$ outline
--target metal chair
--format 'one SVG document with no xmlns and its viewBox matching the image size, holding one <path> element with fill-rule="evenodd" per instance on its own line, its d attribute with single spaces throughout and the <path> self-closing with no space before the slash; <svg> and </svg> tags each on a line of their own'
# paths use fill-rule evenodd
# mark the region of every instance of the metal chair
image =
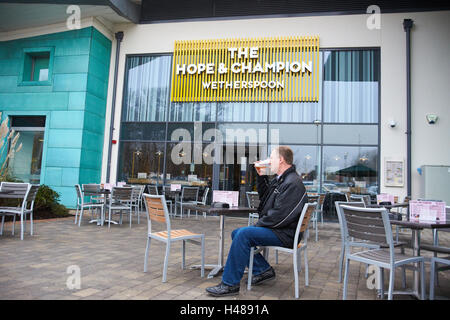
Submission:
<svg viewBox="0 0 450 320">
<path fill-rule="evenodd" d="M 320 217 L 321 223 L 323 226 L 323 205 L 325 198 L 326 194 L 318 194 L 317 205 L 317 206 L 315 210 L 311 219 L 311 222 L 313 222 L 313 227 L 315 231 L 315 240 L 317 243 L 318 239 L 318 225 L 319 215 Z"/>
<path fill-rule="evenodd" d="M 30 235 L 33 236 L 33 215 L 34 203 L 37 192 L 40 186 L 38 185 L 33 185 L 26 183 L 18 183 L 2 182 L 0 188 L 6 191 L 11 191 L 13 192 L 0 196 L 3 198 L 10 198 L 23 199 L 21 207 L 0 207 L 0 215 L 2 215 L 2 223 L 0 231 L 0 236 L 3 232 L 5 216 L 13 216 L 12 234 L 13 236 L 15 232 L 15 228 L 16 216 L 19 215 L 21 219 L 21 241 L 24 237 L 24 232 L 26 228 L 26 215 L 28 214 L 30 218 Z M 30 205 L 28 208 L 28 203 Z"/>
<path fill-rule="evenodd" d="M 450 253 L 450 249 L 443 247 L 439 245 L 439 232 L 450 232 L 450 229 L 446 228 L 437 228 L 433 229 L 433 244 L 431 245 L 425 244 L 421 244 L 420 247 L 421 250 L 425 250 L 433 252 L 433 256 L 438 259 L 438 254 L 442 254 L 442 253 L 446 254 Z M 438 278 L 439 271 L 442 271 L 450 269 L 450 267 L 438 267 L 437 269 L 436 267 L 435 277 L 433 280 L 435 281 L 436 285 L 439 285 L 439 276 Z M 446 221 L 450 221 L 450 206 L 446 206 Z"/>
<path fill-rule="evenodd" d="M 166 248 L 164 262 L 162 282 L 167 282 L 167 277 L 168 261 L 172 242 L 178 241 L 182 241 L 182 269 L 185 269 L 185 245 L 187 241 L 197 245 L 201 245 L 201 277 L 204 277 L 205 243 L 205 238 L 204 234 L 196 234 L 184 229 L 178 230 L 172 230 L 170 219 L 164 194 L 160 196 L 145 194 L 143 196 L 146 209 L 148 224 L 148 229 L 147 244 L 145 253 L 144 272 L 147 272 L 148 266 L 149 248 L 150 250 L 151 239 L 157 240 L 166 243 Z M 161 223 L 165 224 L 167 230 L 158 232 L 152 232 L 152 223 Z"/>
<path fill-rule="evenodd" d="M 173 205 L 176 200 L 177 196 L 172 190 L 171 192 L 171 187 L 169 186 L 163 186 L 163 194 L 165 195 L 166 203 L 170 205 L 170 208 L 169 213 L 173 216 L 174 214 L 173 209 Z M 158 193 L 154 194 L 150 193 L 152 195 L 158 195 Z"/>
<path fill-rule="evenodd" d="M 188 203 L 197 203 L 198 199 L 199 187 L 183 187 L 182 189 L 181 196 L 180 200 L 176 200 L 175 203 L 175 217 L 177 214 L 177 206 L 181 207 L 180 208 L 180 217 L 182 220 L 183 214 L 183 204 Z"/>
<path fill-rule="evenodd" d="M 203 192 L 202 199 L 201 201 L 197 201 L 196 204 L 201 205 L 206 205 L 208 195 L 209 191 L 209 187 L 205 187 L 204 191 Z M 203 212 L 203 216 L 206 220 L 206 212 Z M 188 212 L 188 218 L 190 215 L 190 209 Z M 196 210 L 196 218 L 198 214 L 198 213 Z"/>
<path fill-rule="evenodd" d="M 104 203 L 100 202 L 84 202 L 85 195 L 82 190 L 79 184 L 78 183 L 75 187 L 77 195 L 77 201 L 75 219 L 74 224 L 75 222 L 76 225 L 78 220 L 78 225 L 80 228 L 83 215 L 84 209 L 90 209 L 95 208 L 96 210 L 99 209 L 101 210 L 100 217 L 100 222 L 103 226 L 103 213 Z M 88 190 L 92 191 L 91 189 Z"/>
<path fill-rule="evenodd" d="M 300 257 L 302 252 L 304 254 L 305 272 L 305 286 L 309 285 L 308 265 L 307 252 L 308 226 L 310 220 L 317 203 L 308 203 L 303 206 L 302 212 L 297 225 L 293 247 L 289 248 L 274 246 L 262 246 L 255 250 L 255 248 L 251 248 L 249 265 L 248 270 L 248 277 L 247 290 L 251 291 L 251 285 L 254 255 L 259 254 L 262 250 L 269 249 L 273 249 L 284 252 L 289 253 L 293 255 L 293 263 L 295 287 L 295 298 L 299 298 L 298 267 L 301 267 Z M 301 233 L 302 235 L 303 242 L 298 241 Z"/>
<path fill-rule="evenodd" d="M 111 196 L 109 200 L 106 204 L 106 208 L 109 213 L 108 224 L 108 228 L 110 228 L 111 221 L 114 224 L 119 224 L 112 220 L 112 215 L 113 211 L 120 210 L 120 219 L 118 223 L 122 224 L 122 210 L 129 210 L 129 223 L 131 229 L 132 217 L 132 209 L 131 205 L 127 204 L 131 201 L 132 192 L 132 188 L 128 187 L 113 187 L 112 189 Z"/>
<path fill-rule="evenodd" d="M 252 192 L 254 191 L 250 192 L 246 192 L 247 202 L 249 207 L 257 209 L 259 207 L 260 201 L 258 192 Z M 249 213 L 248 222 L 248 226 L 253 225 L 255 219 L 259 219 L 259 215 L 258 212 L 253 212 L 255 213 Z"/>
<path fill-rule="evenodd" d="M 158 189 L 156 185 L 147 185 L 148 193 L 151 195 L 158 195 Z"/>
<path fill-rule="evenodd" d="M 132 189 L 131 196 L 130 200 L 125 200 L 120 202 L 130 205 L 132 212 L 133 210 L 138 219 L 138 224 L 140 224 L 140 212 L 139 210 L 141 198 L 144 190 L 145 186 L 139 185 L 135 185 L 131 186 Z M 130 223 L 130 228 L 131 226 L 131 221 Z"/>
<path fill-rule="evenodd" d="M 437 271 L 445 270 L 449 270 L 450 268 L 450 256 L 449 256 L 445 258 L 433 256 L 431 259 L 430 276 L 430 281 L 429 298 L 430 300 L 434 300 L 434 289 L 435 279 L 438 272 Z M 434 249 L 435 252 L 450 254 L 450 248 L 436 247 Z M 443 264 L 447 266 L 445 267 L 436 268 L 437 263 Z"/>
<path fill-rule="evenodd" d="M 362 202 L 351 202 L 335 201 L 335 206 L 337 213 L 340 228 L 341 234 L 341 249 L 339 261 L 339 277 L 338 282 L 341 283 L 342 281 L 342 273 L 344 261 L 345 251 L 345 245 L 346 241 L 345 236 L 346 235 L 345 226 L 342 216 L 342 212 L 340 207 L 342 204 L 354 206 L 359 207 L 365 207 L 365 203 L 361 201 Z M 367 247 L 365 243 L 358 243 L 357 247 Z"/>
<path fill-rule="evenodd" d="M 341 205 L 343 222 L 345 225 L 344 231 L 345 247 L 345 266 L 343 296 L 344 301 L 347 297 L 347 293 L 349 266 L 350 260 L 380 267 L 381 284 L 381 297 L 384 297 L 384 269 L 389 269 L 390 273 L 388 299 L 392 301 L 395 276 L 395 269 L 409 264 L 420 263 L 421 283 L 421 299 L 425 298 L 424 258 L 395 253 L 393 237 L 389 216 L 385 208 L 362 208 L 346 205 Z M 351 253 L 351 247 L 356 246 L 359 241 L 374 243 L 373 249 L 355 253 Z"/>
</svg>

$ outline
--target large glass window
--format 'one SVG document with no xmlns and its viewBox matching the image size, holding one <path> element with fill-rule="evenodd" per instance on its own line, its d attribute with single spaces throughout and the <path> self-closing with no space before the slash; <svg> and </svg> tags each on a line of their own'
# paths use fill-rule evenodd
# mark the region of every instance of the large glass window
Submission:
<svg viewBox="0 0 450 320">
<path fill-rule="evenodd" d="M 373 147 L 323 146 L 323 179 L 322 190 L 326 192 L 334 191 L 335 192 L 346 192 L 368 194 L 376 194 L 378 191 L 378 185 L 377 180 L 379 167 L 378 160 L 378 147 Z"/>
<path fill-rule="evenodd" d="M 378 123 L 379 97 L 379 63 L 380 57 L 379 50 L 344 50 L 340 51 L 324 51 L 324 71 L 323 92 L 324 114 L 324 122 L 365 123 Z"/>
<path fill-rule="evenodd" d="M 164 168 L 164 142 L 121 142 L 121 146 L 119 156 L 119 169 L 118 181 L 124 181 L 133 184 L 162 184 Z"/>
<path fill-rule="evenodd" d="M 34 184 L 39 184 L 40 182 L 44 138 L 46 116 L 13 116 L 11 119 L 11 129 L 18 133 L 19 137 L 16 143 L 16 149 L 19 145 L 23 145 L 20 151 L 15 153 L 13 157 L 9 160 L 10 175 L 14 178 L 24 182 L 28 182 Z"/>
<path fill-rule="evenodd" d="M 185 185 L 211 186 L 226 190 L 252 191 L 255 187 L 255 173 L 251 163 L 258 158 L 266 157 L 274 144 L 288 145 L 294 150 L 294 163 L 308 190 L 312 192 L 335 192 L 376 193 L 379 176 L 379 77 L 380 54 L 378 49 L 359 49 L 355 50 L 324 50 L 320 52 L 319 102 L 288 102 L 199 102 L 177 103 L 170 102 L 172 55 L 131 56 L 127 57 L 118 172 L 120 179 L 133 183 L 179 183 Z M 212 141 L 223 143 L 216 150 L 221 154 L 215 157 L 222 160 L 218 165 L 212 164 L 208 147 Z M 174 151 L 177 156 L 190 156 L 189 161 L 180 163 L 173 156 Z M 210 129 L 218 128 L 220 138 L 211 135 Z M 181 140 L 186 142 L 182 149 Z"/>
<path fill-rule="evenodd" d="M 126 73 L 126 79 L 122 111 L 122 120 L 130 122 L 165 121 L 165 116 L 167 108 L 169 104 L 170 98 L 171 56 L 167 55 L 159 56 L 135 56 L 127 58 Z"/>
</svg>

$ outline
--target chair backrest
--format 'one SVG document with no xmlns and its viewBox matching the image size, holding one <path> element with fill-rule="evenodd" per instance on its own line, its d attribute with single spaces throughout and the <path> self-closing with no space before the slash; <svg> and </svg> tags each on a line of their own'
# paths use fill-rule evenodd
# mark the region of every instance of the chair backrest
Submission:
<svg viewBox="0 0 450 320">
<path fill-rule="evenodd" d="M 98 193 L 95 193 L 101 190 L 101 185 L 99 184 L 84 184 L 82 185 L 82 189 L 83 191 L 85 196 L 98 195 Z"/>
<path fill-rule="evenodd" d="M 39 188 L 40 188 L 40 185 L 31 185 L 31 186 L 28 192 L 26 199 L 27 202 L 34 202 L 36 196 Z"/>
<path fill-rule="evenodd" d="M 197 201 L 198 199 L 199 187 L 183 187 L 182 189 L 181 200 L 184 201 L 190 201 L 188 200 Z"/>
<path fill-rule="evenodd" d="M 9 191 L 13 191 L 11 192 L 5 193 L 4 195 L 0 195 L 0 197 L 4 198 L 8 198 L 25 199 L 25 197 L 30 187 L 30 183 L 19 183 L 5 182 L 1 182 L 0 186 L 1 190 Z"/>
<path fill-rule="evenodd" d="M 202 197 L 202 201 L 200 201 L 204 204 L 206 204 L 208 194 L 209 190 L 209 187 L 206 187 L 204 191 Z"/>
<path fill-rule="evenodd" d="M 132 187 L 131 199 L 134 200 L 138 200 L 140 197 L 141 192 L 142 188 L 143 187 L 138 185 L 136 186 L 132 186 L 131 189 Z"/>
<path fill-rule="evenodd" d="M 355 246 L 354 242 L 369 242 L 376 247 L 387 246 L 389 247 L 391 255 L 391 262 L 393 262 L 394 256 L 394 247 L 391 226 L 388 214 L 385 208 L 362 208 L 346 205 L 340 205 L 342 212 L 342 216 L 345 226 L 344 230 L 346 233 L 344 236 L 345 244 L 348 251 L 350 246 Z M 351 237 L 353 240 L 349 241 Z"/>
<path fill-rule="evenodd" d="M 307 236 L 304 232 L 308 232 L 308 225 L 313 213 L 317 206 L 316 202 L 312 203 L 305 203 L 302 210 L 297 226 L 294 241 L 293 249 L 295 250 L 295 248 L 301 246 L 298 242 L 301 232 L 303 235 L 302 239 L 303 238 L 305 243 L 307 243 Z"/>
<path fill-rule="evenodd" d="M 350 198 L 349 202 L 358 202 L 362 201 L 361 196 L 357 196 L 351 195 Z"/>
<path fill-rule="evenodd" d="M 367 206 L 371 204 L 371 199 L 369 195 L 364 195 L 362 198 L 363 203 L 364 201 L 365 206 Z"/>
<path fill-rule="evenodd" d="M 259 195 L 258 192 L 253 192 L 254 191 L 250 192 L 246 192 L 246 194 L 248 205 L 251 208 L 258 208 L 260 203 Z"/>
<path fill-rule="evenodd" d="M 131 200 L 132 190 L 134 190 L 130 187 L 114 187 L 112 188 L 111 197 L 111 201 L 116 201 Z"/>
<path fill-rule="evenodd" d="M 168 235 L 170 238 L 170 229 L 171 231 L 169 213 L 167 207 L 166 200 L 164 195 L 152 195 L 145 193 L 143 195 L 146 211 L 148 223 L 148 234 L 151 234 L 152 230 L 152 222 L 165 223 L 167 229 Z"/>
<path fill-rule="evenodd" d="M 323 207 L 324 202 L 326 194 L 320 193 L 322 194 L 319 194 L 318 202 L 317 207 L 318 205 L 318 209 L 322 209 Z"/>
<path fill-rule="evenodd" d="M 361 201 L 360 202 L 356 202 L 346 201 L 348 202 L 342 201 L 335 201 L 335 206 L 338 218 L 341 234 L 341 241 L 344 242 L 345 240 L 345 236 L 347 233 L 346 229 L 345 218 L 343 217 L 343 213 L 341 207 L 341 205 L 346 205 L 365 208 L 365 203 Z"/>
<path fill-rule="evenodd" d="M 83 197 L 80 185 L 78 184 L 75 185 L 75 186 L 77 197 L 78 202 L 81 203 L 83 202 Z"/>
<path fill-rule="evenodd" d="M 158 190 L 156 185 L 147 185 L 148 191 L 150 195 L 158 195 Z"/>
</svg>

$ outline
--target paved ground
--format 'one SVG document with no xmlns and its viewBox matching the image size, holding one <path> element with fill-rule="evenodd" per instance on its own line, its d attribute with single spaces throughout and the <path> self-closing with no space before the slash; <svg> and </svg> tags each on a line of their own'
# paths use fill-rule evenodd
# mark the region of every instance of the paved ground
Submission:
<svg viewBox="0 0 450 320">
<path fill-rule="evenodd" d="M 106 226 L 102 227 L 87 223 L 87 218 L 80 227 L 75 226 L 71 218 L 35 222 L 35 236 L 26 235 L 22 242 L 19 235 L 20 225 L 16 225 L 16 236 L 11 235 L 11 225 L 6 225 L 4 233 L 0 238 L 0 299 L 182 299 L 216 299 L 206 294 L 205 288 L 217 284 L 221 278 L 200 278 L 200 270 L 181 269 L 181 243 L 174 244 L 172 248 L 167 283 L 161 283 L 165 245 L 154 241 L 151 248 L 148 273 L 143 273 L 143 267 L 147 228 L 146 221 L 142 215 L 141 225 L 134 221 L 131 230 L 125 217 L 123 225 L 112 225 L 110 231 Z M 300 299 L 342 299 L 342 284 L 338 283 L 338 259 L 340 248 L 340 235 L 338 223 L 324 223 L 319 230 L 319 241 L 315 243 L 313 230 L 308 244 L 309 272 L 309 287 L 305 287 L 303 269 L 300 275 Z M 243 279 L 240 296 L 227 299 L 294 299 L 294 283 L 291 256 L 280 252 L 279 263 L 275 264 L 274 254 L 270 253 L 270 262 L 276 270 L 277 279 L 247 291 Z M 185 228 L 195 232 L 202 232 L 206 234 L 206 263 L 215 263 L 217 259 L 217 236 L 219 228 L 219 217 L 197 218 L 172 219 L 172 228 Z M 377 300 L 376 292 L 367 288 L 367 280 L 364 276 L 365 266 L 354 262 L 350 266 L 349 290 L 348 299 Z M 440 272 L 439 284 L 435 293 L 448 299 L 450 295 L 450 275 L 448 271 Z M 230 245 L 230 234 L 233 229 L 247 224 L 247 220 L 240 218 L 226 218 L 226 254 Z M 187 266 L 200 262 L 200 247 L 187 244 Z M 79 267 L 81 278 L 81 289 L 68 289 L 67 282 L 72 283 L 71 266 Z M 440 239 L 442 245 L 450 246 L 450 234 L 441 232 Z M 431 233 L 428 229 L 422 233 L 422 241 L 430 243 Z M 396 274 L 396 290 L 401 288 L 401 278 L 399 270 Z M 429 263 L 426 267 L 427 293 L 429 286 Z M 412 271 L 407 271 L 408 286 L 412 281 Z M 409 299 L 409 296 L 395 296 L 394 299 Z M 387 273 L 385 279 L 385 287 L 389 286 Z"/>
</svg>

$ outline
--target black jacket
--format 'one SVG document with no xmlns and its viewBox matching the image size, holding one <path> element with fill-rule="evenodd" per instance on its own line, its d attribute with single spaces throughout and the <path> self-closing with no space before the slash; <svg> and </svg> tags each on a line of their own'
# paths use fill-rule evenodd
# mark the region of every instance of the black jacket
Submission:
<svg viewBox="0 0 450 320">
<path fill-rule="evenodd" d="M 283 244 L 284 247 L 293 247 L 296 229 L 304 205 L 309 202 L 304 185 L 300 177 L 297 173 L 294 165 L 282 174 L 278 180 L 276 177 L 270 182 L 267 176 L 258 176 L 257 181 L 257 187 L 260 199 L 260 204 L 258 208 L 259 216 L 259 220 L 254 225 L 258 227 L 264 227 L 272 229 Z M 300 235 L 299 242 L 302 236 Z"/>
</svg>

